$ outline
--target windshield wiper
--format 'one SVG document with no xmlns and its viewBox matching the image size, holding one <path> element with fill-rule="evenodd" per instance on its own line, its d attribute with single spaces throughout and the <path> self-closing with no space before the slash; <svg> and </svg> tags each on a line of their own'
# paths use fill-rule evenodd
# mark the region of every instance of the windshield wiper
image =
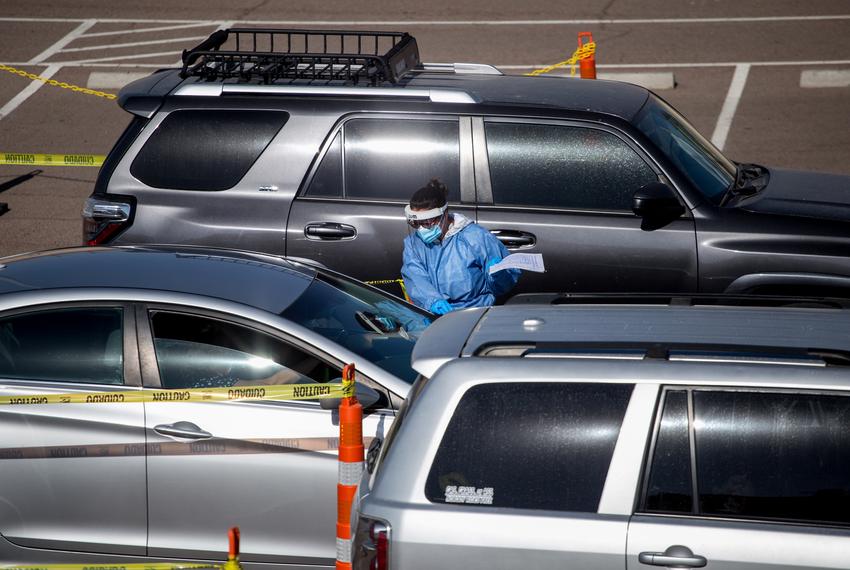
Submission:
<svg viewBox="0 0 850 570">
<path fill-rule="evenodd" d="M 724 194 L 719 205 L 724 205 L 736 197 L 746 197 L 754 195 L 761 191 L 767 186 L 769 179 L 769 170 L 761 165 L 753 164 L 736 163 L 736 172 L 734 180 Z"/>
</svg>

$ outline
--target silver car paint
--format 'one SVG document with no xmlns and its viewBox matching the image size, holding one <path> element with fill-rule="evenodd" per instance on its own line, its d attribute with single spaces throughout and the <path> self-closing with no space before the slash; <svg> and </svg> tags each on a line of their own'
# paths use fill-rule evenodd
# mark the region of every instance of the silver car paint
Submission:
<svg viewBox="0 0 850 570">
<path fill-rule="evenodd" d="M 25 460 L 13 467 L 5 461 L 0 476 L 4 489 L 21 489 L 21 502 L 0 504 L 0 538 L 0 559 L 10 562 L 29 563 L 92 561 L 94 555 L 71 552 L 109 552 L 103 562 L 115 562 L 114 555 L 220 560 L 226 550 L 226 530 L 237 524 L 243 531 L 243 559 L 260 567 L 287 564 L 294 570 L 333 565 L 337 466 L 334 452 L 224 455 L 203 453 L 202 444 L 197 455 L 157 455 L 153 452 L 125 457 L 93 457 Z M 5 429 L 2 433 L 17 434 L 14 439 L 0 440 L 0 453 L 26 445 L 37 447 L 65 445 L 73 443 L 146 445 L 155 451 L 157 444 L 177 442 L 181 439 L 162 436 L 153 431 L 158 424 L 191 421 L 217 438 L 286 439 L 303 437 L 336 438 L 339 432 L 331 411 L 320 409 L 317 403 L 264 403 L 130 404 L 68 407 L 59 412 L 41 407 L 0 409 L 0 426 L 26 426 L 27 439 L 21 441 L 20 430 Z M 0 295 L 0 312 L 23 307 L 108 301 L 184 305 L 241 317 L 274 328 L 295 342 L 307 343 L 339 363 L 355 362 L 358 371 L 404 398 L 410 386 L 316 333 L 267 312 L 234 302 L 195 295 L 142 289 L 78 288 L 20 292 Z M 389 411 L 369 415 L 364 422 L 364 437 L 382 437 L 393 421 L 393 413 Z M 6 380 L 0 387 L 0 394 L 35 393 Z M 73 392 L 73 384 L 46 383 L 43 392 Z M 70 430 L 58 436 L 54 431 L 53 417 L 67 418 Z M 50 438 L 37 422 L 50 415 Z M 280 420 L 282 412 L 298 416 L 297 421 Z M 91 391 L 129 388 L 97 385 Z"/>
<path fill-rule="evenodd" d="M 412 570 L 437 567 L 473 569 L 542 568 L 622 568 L 625 563 L 630 570 L 646 567 L 636 561 L 638 552 L 660 552 L 677 543 L 709 558 L 709 567 L 727 570 L 780 570 L 846 567 L 850 531 L 756 522 L 702 521 L 686 517 L 633 516 L 638 483 L 660 385 L 776 387 L 850 392 L 850 379 L 844 369 L 774 365 L 651 361 L 628 361 L 558 358 L 539 359 L 474 357 L 453 359 L 421 386 L 390 448 L 372 476 L 363 476 L 354 522 L 358 514 L 387 521 L 391 529 L 390 567 Z M 442 436 L 462 395 L 474 385 L 498 382 L 530 383 L 537 382 L 621 382 L 637 384 L 624 418 L 597 514 L 501 509 L 471 509 L 460 506 L 429 503 L 424 494 L 425 482 Z"/>
</svg>

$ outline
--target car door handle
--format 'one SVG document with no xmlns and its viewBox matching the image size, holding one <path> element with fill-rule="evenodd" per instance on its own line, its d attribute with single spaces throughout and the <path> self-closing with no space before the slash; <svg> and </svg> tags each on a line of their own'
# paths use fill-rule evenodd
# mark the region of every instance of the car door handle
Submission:
<svg viewBox="0 0 850 570">
<path fill-rule="evenodd" d="M 694 554 L 688 547 L 680 545 L 674 545 L 669 547 L 663 552 L 643 552 L 639 553 L 638 558 L 639 562 L 646 565 L 659 566 L 663 566 L 673 568 L 698 568 L 705 567 L 707 563 L 707 559 L 702 556 Z"/>
<path fill-rule="evenodd" d="M 533 246 L 536 244 L 536 236 L 530 233 L 521 231 L 509 230 L 495 229 L 489 231 L 508 248 L 525 248 Z"/>
<path fill-rule="evenodd" d="M 185 438 L 192 439 L 207 439 L 213 437 L 211 433 L 203 430 L 195 424 L 187 421 L 179 421 L 172 424 L 161 424 L 154 427 L 154 431 L 162 435 Z"/>
<path fill-rule="evenodd" d="M 325 223 L 311 223 L 306 225 L 304 229 L 304 234 L 308 239 L 331 240 L 351 239 L 356 237 L 356 228 L 346 224 L 327 222 Z"/>
</svg>

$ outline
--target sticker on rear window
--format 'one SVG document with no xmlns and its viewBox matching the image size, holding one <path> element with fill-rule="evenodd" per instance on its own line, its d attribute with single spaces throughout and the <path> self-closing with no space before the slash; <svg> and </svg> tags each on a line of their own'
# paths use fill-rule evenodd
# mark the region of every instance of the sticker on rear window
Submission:
<svg viewBox="0 0 850 570">
<path fill-rule="evenodd" d="M 483 504 L 488 505 L 493 504 L 494 489 L 491 487 L 478 488 L 470 486 L 462 486 L 450 485 L 445 487 L 445 502 L 450 503 Z"/>
</svg>

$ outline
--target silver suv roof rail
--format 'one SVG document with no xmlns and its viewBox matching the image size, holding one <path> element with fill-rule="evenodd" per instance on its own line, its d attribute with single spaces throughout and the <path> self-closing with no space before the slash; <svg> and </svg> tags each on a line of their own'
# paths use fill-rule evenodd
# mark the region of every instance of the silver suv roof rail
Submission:
<svg viewBox="0 0 850 570">
<path fill-rule="evenodd" d="M 215 83 L 183 84 L 172 93 L 179 96 L 202 96 L 213 97 L 231 94 L 282 95 L 318 97 L 375 98 L 402 98 L 428 100 L 432 102 L 474 104 L 480 102 L 471 95 L 464 91 L 452 89 L 424 88 L 364 87 L 317 86 L 307 85 L 270 85 Z"/>
<path fill-rule="evenodd" d="M 432 72 L 461 74 L 498 75 L 504 75 L 501 71 L 493 65 L 476 63 L 424 63 L 418 68 L 409 71 L 415 73 Z"/>
</svg>

